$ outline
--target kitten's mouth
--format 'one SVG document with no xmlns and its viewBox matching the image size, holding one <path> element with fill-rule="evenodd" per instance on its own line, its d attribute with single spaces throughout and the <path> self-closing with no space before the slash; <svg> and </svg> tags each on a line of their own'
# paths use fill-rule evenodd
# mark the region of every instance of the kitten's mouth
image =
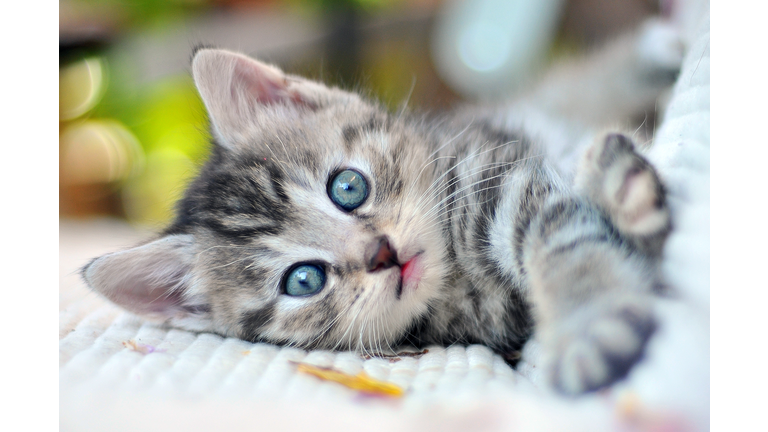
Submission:
<svg viewBox="0 0 768 432">
<path fill-rule="evenodd" d="M 399 301 L 404 289 L 411 291 L 415 291 L 423 274 L 423 266 L 420 258 L 423 251 L 419 251 L 419 252 L 403 264 L 400 264 L 400 276 L 396 292 L 396 297 Z"/>
</svg>

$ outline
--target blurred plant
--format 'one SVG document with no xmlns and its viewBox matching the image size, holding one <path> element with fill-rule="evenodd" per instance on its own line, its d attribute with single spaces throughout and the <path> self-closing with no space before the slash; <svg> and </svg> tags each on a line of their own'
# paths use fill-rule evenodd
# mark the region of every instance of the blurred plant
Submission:
<svg viewBox="0 0 768 432">
<path fill-rule="evenodd" d="M 206 118 L 203 105 L 189 76 L 173 76 L 145 86 L 137 86 L 125 70 L 116 71 L 104 57 L 89 57 L 63 66 L 60 71 L 60 191 L 65 214 L 95 213 L 127 216 L 130 221 L 141 224 L 160 225 L 166 223 L 172 215 L 172 207 L 186 184 L 206 157 L 209 149 Z M 98 201 L 109 200 L 112 195 L 119 203 L 96 205 Z M 107 80 L 114 75 L 119 79 Z"/>
<path fill-rule="evenodd" d="M 148 85 L 137 85 L 131 65 L 118 62 L 110 50 L 110 44 L 127 31 L 162 27 L 211 7 L 210 0 L 60 0 L 60 73 L 59 78 L 60 124 L 60 215 L 108 215 L 124 217 L 139 223 L 163 224 L 170 216 L 176 190 L 183 189 L 184 184 L 207 154 L 207 140 L 204 110 L 189 77 L 173 77 Z"/>
<path fill-rule="evenodd" d="M 63 121 L 75 119 L 93 109 L 100 100 L 106 87 L 107 77 L 107 69 L 101 57 L 90 57 L 61 68 L 59 76 L 59 105 L 60 113 L 59 118 Z"/>
<path fill-rule="evenodd" d="M 195 13 L 210 7 L 211 0 L 133 0 L 129 1 L 121 0 L 63 0 L 62 5 L 67 13 L 73 13 L 77 15 L 84 15 L 94 19 L 97 14 L 119 23 L 121 27 L 140 27 L 166 24 L 170 20 L 176 20 L 189 13 Z"/>
<path fill-rule="evenodd" d="M 161 81 L 141 90 L 131 110 L 126 112 L 124 120 L 136 134 L 146 154 L 146 169 L 138 176 L 125 184 L 123 199 L 126 215 L 130 221 L 144 224 L 163 225 L 172 217 L 174 204 L 180 197 L 186 184 L 195 174 L 209 153 L 209 137 L 204 106 L 189 76 L 176 76 Z"/>
<path fill-rule="evenodd" d="M 372 10 L 389 7 L 400 4 L 405 3 L 405 0 L 289 0 L 289 2 L 301 7 L 318 12 L 331 12 L 351 9 Z"/>
<path fill-rule="evenodd" d="M 86 120 L 73 123 L 64 129 L 60 135 L 61 182 L 65 185 L 80 185 L 100 183 L 106 184 L 128 180 L 140 172 L 143 165 L 143 155 L 137 139 L 122 123 L 112 120 Z"/>
<path fill-rule="evenodd" d="M 109 70 L 105 58 L 97 56 L 89 56 L 66 64 L 60 68 L 59 78 L 60 140 L 59 144 L 60 166 L 60 211 L 71 214 L 104 213 L 114 213 L 118 211 L 113 198 L 115 186 L 139 172 L 143 158 L 136 138 L 122 123 L 112 120 L 95 120 L 91 118 L 94 108 L 103 100 L 109 80 Z"/>
<path fill-rule="evenodd" d="M 314 64 L 330 65 L 332 75 L 349 84 L 367 79 L 373 90 L 395 107 L 412 93 L 413 67 L 428 68 L 428 56 L 423 48 L 415 49 L 402 40 L 392 47 L 376 38 L 368 39 L 363 50 L 359 17 L 369 11 L 378 11 L 403 6 L 434 4 L 435 0 L 267 0 L 61 0 L 60 47 L 60 214 L 64 216 L 87 215 L 108 215 L 128 218 L 130 222 L 157 226 L 166 224 L 172 216 L 173 205 L 208 155 L 210 148 L 205 109 L 188 74 L 167 77 L 155 82 L 139 83 L 140 71 L 131 58 L 112 48 L 123 33 L 135 29 L 144 34 L 155 34 L 154 30 L 169 23 L 212 8 L 229 9 L 264 5 L 291 6 L 291 14 L 301 8 L 325 21 L 333 30 L 325 50 L 312 60 Z M 98 32 L 82 31 L 92 24 L 99 28 Z M 402 62 L 408 62 L 412 69 L 402 68 Z"/>
</svg>

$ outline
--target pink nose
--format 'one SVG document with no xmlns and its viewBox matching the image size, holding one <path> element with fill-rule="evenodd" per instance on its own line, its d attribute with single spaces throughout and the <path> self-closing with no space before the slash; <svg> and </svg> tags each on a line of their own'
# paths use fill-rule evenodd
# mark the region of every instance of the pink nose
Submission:
<svg viewBox="0 0 768 432">
<path fill-rule="evenodd" d="M 367 264 L 367 268 L 368 272 L 374 272 L 390 268 L 396 265 L 398 265 L 396 251 L 391 245 L 387 236 L 380 236 L 373 241 L 366 249 L 365 259 Z"/>
</svg>

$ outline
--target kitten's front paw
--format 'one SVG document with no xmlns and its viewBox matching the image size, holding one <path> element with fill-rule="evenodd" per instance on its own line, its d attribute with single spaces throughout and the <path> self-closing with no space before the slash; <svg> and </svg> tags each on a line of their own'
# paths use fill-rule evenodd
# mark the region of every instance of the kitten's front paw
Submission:
<svg viewBox="0 0 768 432">
<path fill-rule="evenodd" d="M 573 395 L 596 390 L 607 386 L 625 377 L 634 364 L 642 357 L 646 345 L 656 327 L 650 303 L 643 298 L 629 298 L 585 306 L 574 312 L 571 317 L 563 321 L 548 339 L 549 351 L 553 359 L 550 364 L 550 377 L 554 386 L 561 392 Z"/>
<path fill-rule="evenodd" d="M 645 158 L 637 152 L 631 138 L 623 134 L 611 133 L 599 139 L 586 152 L 578 171 L 575 182 L 580 194 L 584 195 L 606 211 L 617 228 L 624 234 L 642 241 L 640 247 L 652 254 L 658 254 L 671 227 L 671 220 L 666 201 L 666 192 L 656 171 Z"/>
</svg>

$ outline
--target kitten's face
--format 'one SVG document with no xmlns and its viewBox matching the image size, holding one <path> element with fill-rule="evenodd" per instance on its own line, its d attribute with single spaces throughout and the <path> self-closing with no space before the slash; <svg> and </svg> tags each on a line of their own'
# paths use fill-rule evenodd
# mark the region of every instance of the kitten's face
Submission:
<svg viewBox="0 0 768 432">
<path fill-rule="evenodd" d="M 214 331 L 249 339 L 327 348 L 382 348 L 395 342 L 427 309 L 428 303 L 439 296 L 445 270 L 446 246 L 436 222 L 434 168 L 427 164 L 432 147 L 415 131 L 355 95 L 282 75 L 277 70 L 234 54 L 209 50 L 197 54 L 193 66 L 196 81 L 209 110 L 218 144 L 213 156 L 180 205 L 180 214 L 168 237 L 142 247 L 150 249 L 137 258 L 138 249 L 102 257 L 83 270 L 89 284 L 113 300 L 137 312 L 159 316 L 183 327 Z M 146 280 L 131 289 L 144 295 L 127 294 L 125 285 L 106 280 Z M 144 275 L 126 274 L 146 260 Z"/>
<path fill-rule="evenodd" d="M 268 129 L 257 126 L 252 134 L 270 145 L 271 150 L 243 143 L 224 155 L 210 178 L 202 178 L 200 182 L 225 182 L 239 187 L 208 188 L 204 197 L 193 204 L 208 216 L 196 215 L 202 221 L 196 237 L 207 239 L 201 243 L 199 256 L 204 283 L 216 289 L 210 297 L 215 312 L 241 337 L 326 346 L 370 346 L 394 342 L 415 319 L 426 311 L 426 303 L 435 296 L 443 274 L 441 266 L 445 249 L 433 218 L 423 216 L 435 203 L 425 198 L 431 172 L 421 172 L 428 155 L 426 145 L 404 128 L 395 125 L 386 127 L 382 113 L 354 98 L 342 106 L 329 106 L 288 121 L 275 118 Z M 226 225 L 211 229 L 206 217 Z M 259 208 L 255 217 L 251 207 Z"/>
</svg>

